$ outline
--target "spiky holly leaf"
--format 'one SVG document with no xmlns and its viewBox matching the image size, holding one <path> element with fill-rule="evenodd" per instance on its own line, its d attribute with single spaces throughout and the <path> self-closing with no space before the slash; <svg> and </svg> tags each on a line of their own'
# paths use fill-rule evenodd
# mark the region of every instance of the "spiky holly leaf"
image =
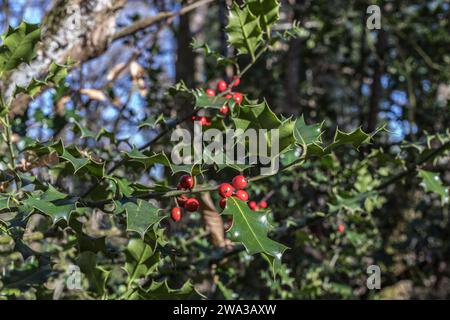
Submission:
<svg viewBox="0 0 450 320">
<path fill-rule="evenodd" d="M 128 244 L 126 252 L 126 261 L 124 269 L 128 274 L 128 283 L 131 283 L 140 278 L 146 277 L 152 273 L 152 272 L 156 271 L 160 260 L 160 256 L 159 252 L 155 252 L 153 248 L 141 239 L 131 239 Z"/>
<path fill-rule="evenodd" d="M 370 143 L 372 135 L 366 133 L 360 128 L 348 133 L 341 131 L 337 129 L 332 143 L 324 147 L 320 145 L 320 142 L 315 142 L 308 145 L 307 152 L 306 156 L 322 156 L 330 153 L 337 147 L 344 145 L 352 145 L 357 151 L 361 145 Z"/>
<path fill-rule="evenodd" d="M 94 292 L 101 296 L 105 295 L 106 287 L 106 283 L 108 279 L 110 272 L 101 267 L 97 266 L 97 257 L 96 253 L 90 251 L 86 251 L 79 254 L 77 261 L 77 263 L 81 270 L 86 276 L 89 281 L 90 286 Z"/>
<path fill-rule="evenodd" d="M 48 216 L 52 219 L 53 224 L 54 224 L 61 220 L 69 221 L 71 215 L 76 209 L 75 202 L 70 199 L 68 199 L 68 195 L 60 192 L 50 185 L 48 189 L 43 193 L 39 195 L 35 193 L 30 195 L 28 198 L 23 201 L 23 205 L 27 206 L 36 210 Z"/>
<path fill-rule="evenodd" d="M 200 298 L 203 296 L 197 292 L 195 288 L 190 281 L 186 282 L 181 288 L 177 289 L 173 289 L 169 287 L 166 281 L 162 282 L 153 281 L 148 289 L 144 289 L 140 287 L 129 296 L 129 299 L 133 299 L 135 300 L 139 299 L 152 300 L 183 300 L 196 298 Z"/>
<path fill-rule="evenodd" d="M 170 167 L 172 170 L 170 161 L 164 153 L 152 154 L 144 153 L 140 151 L 135 147 L 129 152 L 124 152 L 125 158 L 130 164 L 137 164 L 146 168 L 147 168 L 155 164 L 159 164 Z"/>
<path fill-rule="evenodd" d="M 258 144 L 260 143 L 259 136 L 263 131 L 261 130 L 266 130 L 266 134 L 264 134 L 268 147 L 268 151 L 266 155 L 262 155 L 259 147 L 258 150 L 258 156 L 265 156 L 272 153 L 272 139 L 278 141 L 278 153 L 272 154 L 275 156 L 289 148 L 295 141 L 293 134 L 294 130 L 294 122 L 290 119 L 281 120 L 277 116 L 270 108 L 266 101 L 259 103 L 252 103 L 246 100 L 244 105 L 236 105 L 233 111 L 232 118 L 236 128 L 245 132 L 249 133 L 248 129 L 254 129 L 256 134 L 258 137 Z M 272 136 L 271 130 L 273 129 L 278 130 L 278 137 Z"/>
<path fill-rule="evenodd" d="M 228 37 L 228 43 L 237 49 L 239 54 L 250 54 L 252 61 L 255 61 L 255 52 L 262 38 L 262 32 L 259 20 L 250 10 L 248 6 L 241 7 L 237 4 L 234 1 L 229 11 L 229 21 L 226 30 Z"/>
<path fill-rule="evenodd" d="M 160 222 L 164 217 L 164 216 L 159 215 L 160 209 L 156 207 L 147 201 L 139 199 L 137 203 L 129 202 L 123 206 L 126 212 L 127 218 L 127 231 L 136 231 L 143 239 L 148 229 L 153 225 Z"/>
<path fill-rule="evenodd" d="M 10 201 L 10 197 L 5 197 L 1 196 L 0 199 L 0 210 L 7 209 L 9 208 Z"/>
<path fill-rule="evenodd" d="M 117 194 L 118 194 L 120 198 L 123 196 L 128 197 L 132 196 L 134 189 L 130 186 L 131 182 L 124 178 L 119 178 L 111 176 L 106 176 L 105 178 L 110 180 L 114 183 L 114 187 L 115 187 L 113 191 Z"/>
<path fill-rule="evenodd" d="M 221 96 L 208 96 L 203 89 L 199 89 L 195 91 L 194 90 L 195 104 L 195 108 L 205 108 L 220 109 L 223 105 L 227 103 L 228 99 L 225 98 Z"/>
<path fill-rule="evenodd" d="M 260 253 L 269 259 L 274 275 L 278 272 L 277 268 L 281 262 L 282 255 L 287 248 L 286 246 L 271 239 L 267 235 L 270 229 L 267 212 L 254 212 L 249 208 L 247 203 L 234 197 L 228 198 L 226 207 L 223 212 L 223 214 L 232 216 L 232 225 L 228 232 L 230 235 L 232 241 L 241 242 L 245 247 L 248 253 L 252 255 L 255 254 Z"/>
<path fill-rule="evenodd" d="M 2 35 L 2 44 L 0 47 L 0 73 L 14 69 L 22 63 L 29 63 L 35 56 L 35 46 L 40 39 L 40 29 L 38 24 L 30 24 L 23 22 L 16 28 L 9 27 L 6 33 Z"/>
<path fill-rule="evenodd" d="M 365 200 L 372 193 L 359 193 L 354 195 L 348 194 L 343 194 L 341 195 L 337 194 L 333 202 L 328 204 L 331 213 L 344 209 L 348 210 L 353 213 L 358 212 L 364 212 L 363 205 Z"/>
<path fill-rule="evenodd" d="M 80 136 L 82 139 L 91 138 L 96 138 L 96 134 L 92 131 L 88 129 L 88 128 L 77 121 L 76 120 L 74 121 L 73 132 L 76 134 L 80 134 Z"/>
<path fill-rule="evenodd" d="M 443 204 L 449 202 L 449 187 L 445 187 L 442 182 L 440 178 L 438 173 L 424 170 L 419 170 L 418 175 L 422 180 L 421 185 L 426 192 L 433 192 L 441 196 L 441 201 Z"/>
<path fill-rule="evenodd" d="M 141 129 L 145 127 L 149 127 L 152 129 L 154 129 L 158 124 L 163 123 L 165 122 L 163 113 L 161 114 L 157 117 L 153 115 L 150 116 L 144 121 L 139 125 L 139 129 Z"/>
<path fill-rule="evenodd" d="M 315 143 L 321 143 L 322 127 L 323 123 L 318 123 L 310 125 L 307 125 L 304 119 L 303 115 L 295 121 L 294 136 L 298 144 L 302 145 L 306 150 L 306 146 Z"/>
<path fill-rule="evenodd" d="M 27 86 L 16 86 L 12 96 L 15 97 L 19 94 L 26 94 L 33 98 L 38 94 L 47 86 L 60 86 L 64 80 L 67 75 L 67 66 L 58 64 L 53 62 L 50 66 L 47 76 L 44 80 L 39 80 L 34 78 L 29 82 Z"/>
<path fill-rule="evenodd" d="M 262 30 L 264 30 L 270 38 L 270 28 L 278 21 L 279 17 L 280 3 L 276 0 L 248 0 L 247 3 L 250 10 L 255 16 L 259 18 L 259 20 Z"/>
</svg>

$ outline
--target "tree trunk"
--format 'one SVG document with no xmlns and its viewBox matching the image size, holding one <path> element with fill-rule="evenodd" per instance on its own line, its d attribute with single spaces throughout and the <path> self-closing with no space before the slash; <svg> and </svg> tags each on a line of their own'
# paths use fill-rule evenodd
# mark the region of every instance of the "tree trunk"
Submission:
<svg viewBox="0 0 450 320">
<path fill-rule="evenodd" d="M 378 119 L 379 106 L 382 94 L 381 78 L 384 72 L 385 65 L 384 60 L 384 54 L 386 46 L 386 36 L 385 31 L 381 29 L 378 34 L 376 46 L 376 58 L 374 63 L 374 67 L 372 79 L 371 94 L 369 105 L 369 110 L 368 114 L 366 130 L 369 132 L 373 132 L 376 128 Z"/>
<path fill-rule="evenodd" d="M 11 96 L 15 84 L 24 86 L 33 78 L 43 78 L 52 62 L 65 63 L 68 58 L 75 61 L 85 61 L 96 56 L 105 51 L 115 32 L 115 22 L 117 14 L 125 4 L 126 0 L 106 0 L 102 1 L 88 0 L 81 1 L 75 0 L 56 0 L 44 19 L 42 26 L 42 40 L 38 45 L 36 58 L 30 64 L 5 75 L 4 79 L 0 84 L 0 88 L 7 98 Z M 28 97 L 20 96 L 13 102 L 11 110 L 12 116 L 23 114 L 29 101 Z"/>
</svg>

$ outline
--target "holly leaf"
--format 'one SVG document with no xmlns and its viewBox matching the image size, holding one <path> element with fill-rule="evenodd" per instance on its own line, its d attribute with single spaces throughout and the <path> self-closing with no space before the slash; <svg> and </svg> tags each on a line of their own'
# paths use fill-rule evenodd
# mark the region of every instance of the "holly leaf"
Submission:
<svg viewBox="0 0 450 320">
<path fill-rule="evenodd" d="M 126 252 L 126 261 L 124 269 L 128 274 L 128 283 L 131 283 L 140 278 L 146 277 L 153 272 L 156 271 L 160 260 L 159 252 L 155 253 L 152 247 L 146 243 L 141 239 L 131 239 L 128 244 Z"/>
<path fill-rule="evenodd" d="M 92 289 L 99 295 L 102 296 L 106 293 L 106 283 L 108 279 L 110 272 L 101 267 L 97 267 L 97 257 L 96 253 L 90 251 L 86 251 L 79 254 L 77 261 L 78 266 L 79 266 L 81 271 L 85 274 L 88 279 Z"/>
<path fill-rule="evenodd" d="M 272 129 L 278 129 L 278 139 L 279 147 L 278 145 L 279 152 L 273 156 L 276 156 L 284 151 L 295 142 L 293 134 L 295 125 L 291 119 L 280 120 L 276 114 L 271 110 L 266 101 L 255 104 L 236 105 L 233 111 L 233 115 L 232 119 L 237 129 L 243 130 L 244 132 L 253 128 L 258 136 L 258 143 L 262 130 L 266 130 L 265 138 L 268 146 L 267 151 L 268 151 L 265 155 L 259 154 L 261 156 L 266 156 L 272 153 Z M 258 149 L 258 153 L 263 150 Z"/>
<path fill-rule="evenodd" d="M 262 30 L 264 30 L 270 38 L 270 28 L 278 21 L 279 17 L 280 3 L 276 0 L 248 0 L 247 3 L 250 10 L 255 16 L 259 18 L 259 20 Z"/>
<path fill-rule="evenodd" d="M 172 170 L 172 166 L 167 156 L 163 153 L 153 154 L 149 155 L 140 151 L 134 146 L 130 152 L 124 152 L 125 158 L 129 163 L 133 163 L 138 164 L 142 166 L 146 169 L 151 166 L 155 164 L 160 164 L 168 167 Z"/>
<path fill-rule="evenodd" d="M 2 44 L 0 47 L 0 72 L 9 71 L 14 69 L 22 63 L 29 63 L 35 56 L 35 46 L 40 39 L 40 30 L 39 25 L 23 22 L 16 28 L 9 27 L 6 33 L 2 35 Z"/>
<path fill-rule="evenodd" d="M 203 296 L 196 291 L 194 287 L 190 281 L 187 281 L 181 288 L 177 289 L 173 289 L 169 287 L 166 281 L 162 282 L 153 281 L 148 289 L 144 289 L 140 287 L 130 297 L 130 299 L 135 299 L 158 300 L 183 300 L 195 298 L 200 298 Z"/>
<path fill-rule="evenodd" d="M 360 194 L 352 195 L 344 194 L 342 195 L 336 194 L 335 198 L 332 203 L 328 204 L 330 212 L 331 213 L 344 209 L 348 210 L 353 213 L 358 212 L 364 212 L 363 204 L 366 199 L 370 194 L 368 193 L 358 193 Z"/>
<path fill-rule="evenodd" d="M 422 180 L 420 184 L 426 192 L 432 192 L 437 194 L 441 196 L 441 201 L 443 204 L 449 202 L 449 187 L 445 187 L 442 182 L 440 178 L 438 173 L 424 170 L 419 170 L 418 175 Z"/>
<path fill-rule="evenodd" d="M 63 204 L 56 204 L 50 201 L 37 198 L 29 197 L 23 201 L 23 204 L 37 210 L 51 218 L 53 223 L 54 224 L 61 220 L 65 220 L 68 221 L 72 212 L 76 209 L 75 203 Z"/>
<path fill-rule="evenodd" d="M 218 96 L 208 96 L 203 89 L 199 89 L 194 92 L 195 102 L 195 108 L 205 108 L 220 109 L 223 105 L 227 103 L 228 99 L 224 97 Z"/>
<path fill-rule="evenodd" d="M 44 80 L 39 80 L 34 78 L 29 82 L 27 86 L 18 86 L 17 84 L 13 93 L 13 98 L 20 94 L 26 94 L 33 98 L 38 94 L 47 86 L 60 86 L 65 79 L 67 75 L 67 66 L 58 64 L 53 62 L 50 66 L 48 73 Z"/>
<path fill-rule="evenodd" d="M 323 123 L 318 123 L 311 125 L 307 125 L 305 122 L 303 115 L 295 121 L 294 136 L 298 144 L 302 145 L 306 149 L 307 146 L 314 143 L 321 143 L 322 127 Z"/>
<path fill-rule="evenodd" d="M 156 207 L 147 201 L 139 199 L 137 203 L 129 202 L 124 205 L 124 207 L 127 217 L 127 231 L 135 231 L 143 238 L 150 227 L 155 224 L 160 222 L 164 217 L 159 215 L 160 209 Z"/>
<path fill-rule="evenodd" d="M 232 216 L 232 225 L 228 232 L 232 241 L 241 242 L 245 247 L 248 253 L 252 255 L 259 253 L 263 254 L 265 258 L 268 258 L 272 267 L 273 273 L 276 274 L 281 263 L 282 254 L 288 247 L 269 238 L 267 235 L 270 229 L 267 213 L 267 211 L 256 213 L 249 208 L 246 202 L 240 200 L 234 197 L 230 197 L 227 201 L 227 205 L 223 212 L 223 214 Z"/>
<path fill-rule="evenodd" d="M 259 18 L 252 13 L 247 5 L 241 8 L 234 1 L 229 12 L 229 22 L 226 28 L 226 30 L 228 37 L 228 43 L 237 49 L 239 54 L 250 54 L 252 61 L 255 61 L 255 52 L 262 38 L 262 32 Z"/>
<path fill-rule="evenodd" d="M 308 146 L 306 154 L 307 157 L 311 156 L 322 156 L 330 153 L 336 148 L 343 145 L 352 145 L 357 151 L 361 145 L 370 143 L 372 135 L 366 133 L 360 128 L 357 129 L 348 133 L 341 131 L 338 129 L 336 130 L 333 142 L 325 147 L 321 147 L 320 142 L 314 142 L 309 145 Z"/>
<path fill-rule="evenodd" d="M 161 114 L 157 117 L 153 115 L 150 116 L 144 121 L 139 125 L 139 129 L 141 129 L 145 127 L 149 127 L 152 129 L 154 129 L 158 124 L 163 123 L 165 122 L 163 113 Z"/>
</svg>

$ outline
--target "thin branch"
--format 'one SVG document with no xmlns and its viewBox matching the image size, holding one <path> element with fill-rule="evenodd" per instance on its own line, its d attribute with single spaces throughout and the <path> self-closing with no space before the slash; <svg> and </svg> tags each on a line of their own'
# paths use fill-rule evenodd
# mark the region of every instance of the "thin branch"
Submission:
<svg viewBox="0 0 450 320">
<path fill-rule="evenodd" d="M 112 40 L 114 41 L 125 37 L 133 34 L 137 32 L 145 29 L 163 20 L 173 18 L 187 13 L 199 7 L 217 0 L 200 0 L 186 6 L 175 12 L 161 12 L 154 16 L 142 19 L 131 25 L 124 28 L 113 35 Z"/>
</svg>

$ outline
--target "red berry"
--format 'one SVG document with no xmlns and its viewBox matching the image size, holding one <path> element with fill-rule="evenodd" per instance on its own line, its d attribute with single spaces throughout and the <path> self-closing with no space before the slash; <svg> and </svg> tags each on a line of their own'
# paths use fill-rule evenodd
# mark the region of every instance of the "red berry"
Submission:
<svg viewBox="0 0 450 320">
<path fill-rule="evenodd" d="M 219 203 L 220 207 L 223 209 L 225 209 L 226 205 L 226 200 L 228 199 L 224 198 L 221 198 L 220 202 Z"/>
<path fill-rule="evenodd" d="M 238 104 L 241 104 L 243 99 L 243 97 L 241 93 L 237 92 L 235 93 L 234 93 L 233 97 L 234 101 Z"/>
<path fill-rule="evenodd" d="M 236 76 L 234 78 L 233 76 L 233 81 L 232 86 L 234 87 L 239 85 L 240 83 L 240 78 Z"/>
<path fill-rule="evenodd" d="M 219 110 L 220 113 L 224 115 L 225 115 L 227 114 L 229 110 L 227 106 L 225 105 L 223 105 Z"/>
<path fill-rule="evenodd" d="M 244 201 L 248 201 L 249 197 L 248 193 L 244 190 L 237 190 L 236 193 L 236 197 L 241 200 Z"/>
<path fill-rule="evenodd" d="M 221 197 L 226 198 L 232 196 L 234 189 L 229 183 L 222 183 L 219 187 L 219 189 L 218 190 Z"/>
<path fill-rule="evenodd" d="M 185 205 L 185 209 L 190 212 L 192 212 L 197 211 L 197 210 L 199 207 L 199 201 L 197 199 L 193 198 L 189 198 L 188 200 L 187 198 Z"/>
<path fill-rule="evenodd" d="M 264 209 L 267 208 L 267 202 L 263 200 L 259 202 L 258 206 Z"/>
<path fill-rule="evenodd" d="M 248 184 L 246 178 L 242 175 L 238 175 L 233 178 L 232 183 L 233 187 L 237 189 L 242 189 L 246 188 L 247 184 Z"/>
<path fill-rule="evenodd" d="M 248 204 L 249 208 L 254 211 L 257 211 L 259 208 L 256 202 L 254 201 L 250 201 Z"/>
<path fill-rule="evenodd" d="M 181 219 L 182 213 L 180 208 L 179 207 L 175 207 L 171 209 L 171 217 L 173 221 L 177 222 Z"/>
<path fill-rule="evenodd" d="M 194 187 L 195 181 L 194 177 L 193 177 L 189 175 L 183 175 L 180 180 L 180 185 L 185 189 L 192 189 Z"/>
<path fill-rule="evenodd" d="M 177 201 L 179 205 L 179 206 L 184 207 L 186 202 L 188 198 L 184 195 L 180 195 L 177 199 Z"/>
<path fill-rule="evenodd" d="M 211 96 L 215 96 L 216 94 L 214 90 L 212 89 L 207 89 L 206 91 L 206 95 Z"/>
<path fill-rule="evenodd" d="M 230 99 L 234 96 L 232 94 L 228 94 L 226 95 L 225 96 L 226 99 Z"/>
<path fill-rule="evenodd" d="M 196 116 L 192 116 L 191 118 L 191 122 L 192 120 L 193 122 L 198 118 Z"/>
<path fill-rule="evenodd" d="M 345 226 L 343 224 L 339 224 L 338 227 L 338 232 L 340 233 L 344 233 L 345 231 Z"/>
<path fill-rule="evenodd" d="M 206 126 L 210 126 L 211 124 L 210 120 L 206 117 L 202 116 L 200 118 L 199 116 L 199 121 L 201 125 Z"/>
<path fill-rule="evenodd" d="M 182 183 L 178 183 L 177 185 L 177 189 L 180 190 L 184 189 L 182 185 L 180 184 Z"/>
<path fill-rule="evenodd" d="M 222 80 L 220 80 L 217 85 L 217 90 L 220 92 L 222 92 L 226 90 L 227 88 L 228 87 L 226 82 Z"/>
</svg>

